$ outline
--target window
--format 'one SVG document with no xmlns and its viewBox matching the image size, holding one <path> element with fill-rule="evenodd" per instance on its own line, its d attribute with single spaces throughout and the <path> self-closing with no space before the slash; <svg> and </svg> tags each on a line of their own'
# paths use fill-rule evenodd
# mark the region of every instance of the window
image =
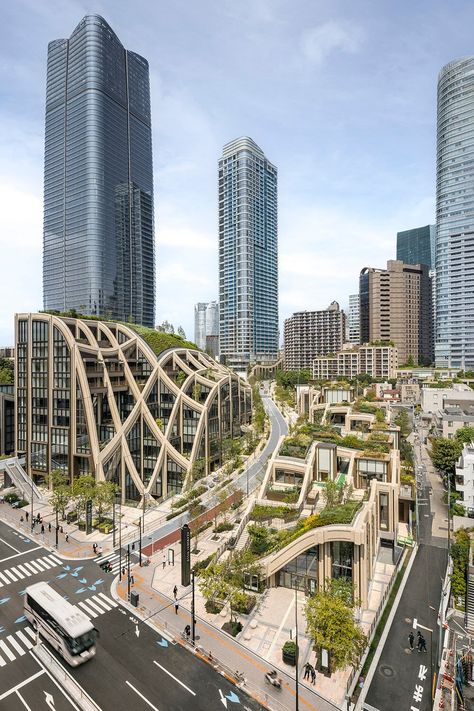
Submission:
<svg viewBox="0 0 474 711">
<path fill-rule="evenodd" d="M 388 530 L 389 526 L 388 496 L 388 493 L 381 492 L 379 496 L 379 528 L 382 530 Z"/>
</svg>

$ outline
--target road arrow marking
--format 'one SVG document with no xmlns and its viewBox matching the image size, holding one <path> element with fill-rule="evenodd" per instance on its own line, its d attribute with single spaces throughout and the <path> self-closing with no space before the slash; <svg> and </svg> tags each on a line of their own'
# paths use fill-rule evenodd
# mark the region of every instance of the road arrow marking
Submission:
<svg viewBox="0 0 474 711">
<path fill-rule="evenodd" d="M 97 586 L 103 583 L 104 581 L 103 579 L 99 579 L 97 580 L 93 583 L 96 587 Z"/>
<path fill-rule="evenodd" d="M 24 596 L 26 593 L 26 589 L 25 589 L 21 591 L 20 590 L 18 594 L 21 596 Z"/>
<path fill-rule="evenodd" d="M 55 709 L 54 698 L 51 694 L 45 691 L 42 692 L 45 694 L 45 699 L 46 703 L 50 709 L 54 710 Z"/>
<path fill-rule="evenodd" d="M 4 627 L 0 627 L 0 633 L 2 633 L 6 630 L 5 629 Z"/>
<path fill-rule="evenodd" d="M 232 691 L 225 697 L 231 702 L 236 703 L 240 703 L 240 700 L 238 696 Z"/>
<path fill-rule="evenodd" d="M 79 573 L 78 572 L 74 572 L 70 574 L 72 575 L 70 576 L 74 577 L 78 577 Z"/>
<path fill-rule="evenodd" d="M 119 607 L 119 612 L 123 614 L 124 615 L 128 614 L 126 612 L 126 611 L 120 608 Z"/>
<path fill-rule="evenodd" d="M 135 633 L 137 637 L 138 638 L 140 634 L 139 628 L 138 625 L 138 623 L 135 628 Z"/>
<path fill-rule="evenodd" d="M 156 642 L 158 645 L 165 648 L 168 647 L 168 641 L 165 639 L 161 639 Z"/>
<path fill-rule="evenodd" d="M 19 617 L 15 620 L 15 624 L 18 624 L 23 622 L 26 621 L 26 615 L 25 617 L 24 615 Z"/>
<path fill-rule="evenodd" d="M 92 585 L 88 587 L 89 590 L 94 591 L 96 590 L 96 586 L 94 585 Z"/>
<path fill-rule="evenodd" d="M 67 573 L 63 573 L 58 575 L 57 574 L 56 579 L 62 579 L 66 577 L 67 575 Z"/>
<path fill-rule="evenodd" d="M 80 594 L 86 592 L 86 588 L 83 587 L 75 591 L 77 593 L 75 594 Z"/>
<path fill-rule="evenodd" d="M 2 605 L 8 602 L 11 598 L 9 597 L 1 599 L 0 600 L 0 605 Z"/>
<path fill-rule="evenodd" d="M 82 570 L 83 568 L 83 566 L 78 566 L 73 569 L 77 572 L 78 572 Z"/>
<path fill-rule="evenodd" d="M 227 709 L 227 699 L 222 692 L 221 689 L 219 689 L 220 699 L 225 708 Z"/>
<path fill-rule="evenodd" d="M 86 584 L 87 583 L 87 579 L 85 578 L 83 578 L 78 581 L 82 584 Z"/>
<path fill-rule="evenodd" d="M 63 570 L 68 571 L 72 570 L 70 569 L 72 568 L 68 565 L 64 565 L 66 566 L 63 566 Z"/>
<path fill-rule="evenodd" d="M 132 623 L 134 624 L 138 624 L 138 620 L 135 617 L 131 616 L 129 618 Z"/>
</svg>

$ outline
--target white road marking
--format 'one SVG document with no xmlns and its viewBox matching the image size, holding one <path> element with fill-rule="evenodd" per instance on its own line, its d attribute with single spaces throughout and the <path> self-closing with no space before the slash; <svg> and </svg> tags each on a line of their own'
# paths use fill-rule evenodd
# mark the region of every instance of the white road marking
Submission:
<svg viewBox="0 0 474 711">
<path fill-rule="evenodd" d="M 8 577 L 12 579 L 11 580 L 8 582 L 14 581 L 12 582 L 17 582 L 17 579 L 15 575 L 9 570 L 4 570 L 4 574 L 10 576 Z"/>
<path fill-rule="evenodd" d="M 39 571 L 30 563 L 32 562 L 25 562 L 24 565 L 29 571 L 30 569 L 30 574 L 38 574 Z"/>
<path fill-rule="evenodd" d="M 0 563 L 28 554 L 36 550 L 45 550 L 40 546 L 36 546 L 38 547 L 28 549 L 22 552 L 0 559 Z"/>
<path fill-rule="evenodd" d="M 32 560 L 27 563 L 24 564 L 32 567 L 37 570 L 35 571 L 41 573 L 45 571 L 45 570 L 46 569 L 39 565 L 39 564 L 36 560 Z"/>
<path fill-rule="evenodd" d="M 0 667 L 2 667 L 6 665 L 6 663 L 0 655 Z M 1 699 L 3 697 L 0 697 L 0 701 Z"/>
<path fill-rule="evenodd" d="M 24 635 L 23 631 L 20 630 L 15 633 L 27 648 L 28 650 L 32 648 L 33 646 L 32 642 Z"/>
<path fill-rule="evenodd" d="M 113 606 L 108 604 L 109 602 L 105 595 L 105 600 L 100 598 L 96 595 L 92 595 L 92 600 L 95 600 L 100 606 L 105 607 L 106 611 L 112 610 Z"/>
<path fill-rule="evenodd" d="M 25 577 L 22 572 L 17 568 L 19 567 L 12 567 L 11 570 L 15 572 L 13 573 L 18 576 L 21 580 L 22 579 Z"/>
<path fill-rule="evenodd" d="M 3 539 L 0 538 L 0 542 L 4 544 L 13 550 L 17 553 L 20 553 L 20 551 Z"/>
<path fill-rule="evenodd" d="M 11 582 L 7 577 L 0 572 L 0 577 L 4 582 L 6 584 L 10 584 Z"/>
<path fill-rule="evenodd" d="M 5 692 L 0 696 L 0 701 L 18 690 L 40 676 L 46 672 L 44 668 L 33 675 Z"/>
<path fill-rule="evenodd" d="M 107 597 L 103 592 L 99 592 L 99 596 L 103 598 L 107 601 L 107 603 L 112 605 L 113 607 L 117 607 L 118 605 L 115 601 L 110 598 Z"/>
<path fill-rule="evenodd" d="M 102 614 L 105 612 L 104 609 L 95 603 L 90 599 L 88 599 L 84 601 L 88 606 L 92 607 L 92 609 L 97 610 L 98 614 Z"/>
<path fill-rule="evenodd" d="M 26 627 L 25 630 L 25 631 L 36 643 L 36 634 L 32 628 L 30 627 Z"/>
<path fill-rule="evenodd" d="M 12 646 L 17 652 L 20 656 L 24 655 L 26 652 L 18 643 L 14 638 L 12 634 L 6 637 L 6 638 Z"/>
<path fill-rule="evenodd" d="M 172 674 L 165 668 L 160 664 L 157 661 L 153 660 L 153 663 L 161 669 L 178 683 L 191 694 L 196 697 L 196 693 L 187 686 L 179 679 Z"/>
<path fill-rule="evenodd" d="M 8 647 L 3 640 L 0 640 L 0 648 L 4 653 L 10 660 L 10 661 L 14 661 L 16 658 L 15 656 Z"/>
<path fill-rule="evenodd" d="M 84 601 L 79 601 L 78 604 L 86 613 L 86 614 L 92 618 L 98 617 L 98 613 L 90 608 L 88 608 L 86 602 Z"/>
<path fill-rule="evenodd" d="M 126 679 L 126 684 L 146 703 L 149 707 L 153 709 L 153 711 L 159 711 L 156 706 L 155 706 L 140 692 L 127 680 Z"/>
<path fill-rule="evenodd" d="M 23 704 L 27 710 L 28 711 L 32 711 L 30 707 L 28 705 L 25 700 L 22 696 L 18 690 L 15 691 L 17 692 L 15 692 L 17 696 Z"/>
</svg>

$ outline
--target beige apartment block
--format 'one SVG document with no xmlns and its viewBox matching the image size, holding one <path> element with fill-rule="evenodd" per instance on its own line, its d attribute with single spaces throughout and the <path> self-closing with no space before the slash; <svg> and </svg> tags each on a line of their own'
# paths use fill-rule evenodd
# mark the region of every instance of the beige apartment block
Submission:
<svg viewBox="0 0 474 711">
<path fill-rule="evenodd" d="M 364 268 L 360 275 L 360 336 L 362 342 L 392 341 L 397 348 L 400 363 L 407 363 L 411 357 L 414 364 L 430 364 L 433 359 L 432 316 L 432 292 L 428 266 L 422 265 L 409 265 L 397 260 L 388 260 L 386 269 Z"/>
<path fill-rule="evenodd" d="M 334 355 L 322 357 L 318 357 L 313 360 L 313 379 L 332 380 L 339 377 L 344 377 L 350 379 L 362 374 L 367 374 L 374 378 L 393 378 L 398 364 L 398 353 L 395 347 L 388 345 L 369 345 L 365 345 L 339 351 Z"/>
<path fill-rule="evenodd" d="M 201 476 L 222 465 L 222 441 L 240 436 L 251 417 L 251 389 L 236 374 L 201 351 L 180 346 L 159 350 L 159 333 L 151 329 L 127 324 L 38 313 L 16 315 L 16 342 L 17 352 L 16 375 L 16 448 L 18 456 L 25 456 L 27 473 L 38 480 L 45 479 L 51 470 L 60 469 L 70 481 L 84 474 L 91 474 L 99 481 L 112 481 L 120 486 L 123 501 L 138 501 L 151 497 L 158 500 L 191 486 L 193 465 L 199 463 Z"/>
<path fill-rule="evenodd" d="M 340 310 L 338 302 L 332 302 L 327 309 L 319 311 L 305 311 L 297 312 L 285 320 L 284 327 L 284 360 L 286 369 L 291 370 L 306 368 L 311 368 L 314 357 L 318 355 L 324 355 L 335 352 L 341 349 L 345 339 L 346 319 L 344 311 Z"/>
</svg>

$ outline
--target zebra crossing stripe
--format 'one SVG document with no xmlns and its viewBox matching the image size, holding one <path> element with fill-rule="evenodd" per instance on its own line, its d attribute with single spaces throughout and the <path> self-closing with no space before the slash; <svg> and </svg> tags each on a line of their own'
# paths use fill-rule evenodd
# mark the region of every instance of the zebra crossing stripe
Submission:
<svg viewBox="0 0 474 711">
<path fill-rule="evenodd" d="M 12 567 L 11 570 L 15 572 L 13 573 L 18 576 L 21 580 L 22 579 L 25 577 L 21 571 L 16 567 Z"/>
<path fill-rule="evenodd" d="M 0 648 L 4 653 L 10 660 L 10 661 L 14 661 L 16 657 L 15 656 L 11 651 L 4 641 L 0 639 Z"/>
<path fill-rule="evenodd" d="M 0 654 L 0 667 L 1 667 L 5 666 L 6 662 L 5 661 L 1 656 Z"/>
<path fill-rule="evenodd" d="M 79 601 L 78 604 L 86 613 L 86 614 L 92 618 L 93 618 L 97 617 L 99 613 L 98 613 L 94 610 L 93 609 L 88 607 L 85 601 Z"/>
<path fill-rule="evenodd" d="M 26 577 L 28 577 L 32 574 L 31 573 L 27 568 L 26 569 L 23 565 L 17 564 L 18 569 L 19 569 L 23 572 Z"/>
<path fill-rule="evenodd" d="M 40 568 L 42 573 L 43 572 L 49 570 L 51 566 L 46 563 L 43 559 L 37 559 L 31 562 L 36 565 Z"/>
<path fill-rule="evenodd" d="M 62 561 L 55 556 L 54 555 L 50 555 L 49 557 L 52 561 L 56 563 L 56 565 L 62 564 L 63 561 Z"/>
<path fill-rule="evenodd" d="M 30 567 L 32 567 L 35 572 L 35 574 L 39 572 L 44 572 L 44 568 L 41 567 L 36 560 L 32 560 L 27 563 L 24 564 L 27 565 Z"/>
<path fill-rule="evenodd" d="M 17 651 L 20 656 L 24 655 L 26 652 L 18 643 L 14 638 L 13 635 L 9 635 L 6 639 L 7 639 L 12 647 Z"/>
<path fill-rule="evenodd" d="M 32 574 L 37 574 L 38 572 L 38 570 L 32 566 L 30 562 L 24 562 L 23 566 L 24 565 L 30 572 L 30 576 Z"/>
<path fill-rule="evenodd" d="M 98 611 L 98 614 L 103 614 L 105 610 L 91 599 L 88 599 L 85 601 L 87 605 Z"/>
<path fill-rule="evenodd" d="M 23 629 L 35 642 L 36 640 L 36 635 L 32 628 L 31 627 L 27 627 Z"/>
<path fill-rule="evenodd" d="M 107 602 L 103 600 L 96 595 L 93 595 L 92 598 L 97 604 L 103 606 L 101 607 L 105 607 L 106 611 L 112 610 L 112 606 L 108 604 L 108 600 Z"/>
<path fill-rule="evenodd" d="M 99 592 L 99 596 L 105 600 L 106 602 L 114 607 L 116 607 L 119 605 L 115 601 L 107 597 L 103 592 Z M 96 597 L 98 596 L 93 596 Z"/>
<path fill-rule="evenodd" d="M 13 573 L 9 570 L 5 570 L 4 572 L 6 576 L 7 575 L 11 578 L 13 582 L 17 582 L 17 579 Z M 9 582 L 11 582 L 10 580 Z"/>
<path fill-rule="evenodd" d="M 32 648 L 33 644 L 24 634 L 22 630 L 16 632 L 16 634 L 22 642 L 27 648 L 28 650 Z"/>
</svg>

